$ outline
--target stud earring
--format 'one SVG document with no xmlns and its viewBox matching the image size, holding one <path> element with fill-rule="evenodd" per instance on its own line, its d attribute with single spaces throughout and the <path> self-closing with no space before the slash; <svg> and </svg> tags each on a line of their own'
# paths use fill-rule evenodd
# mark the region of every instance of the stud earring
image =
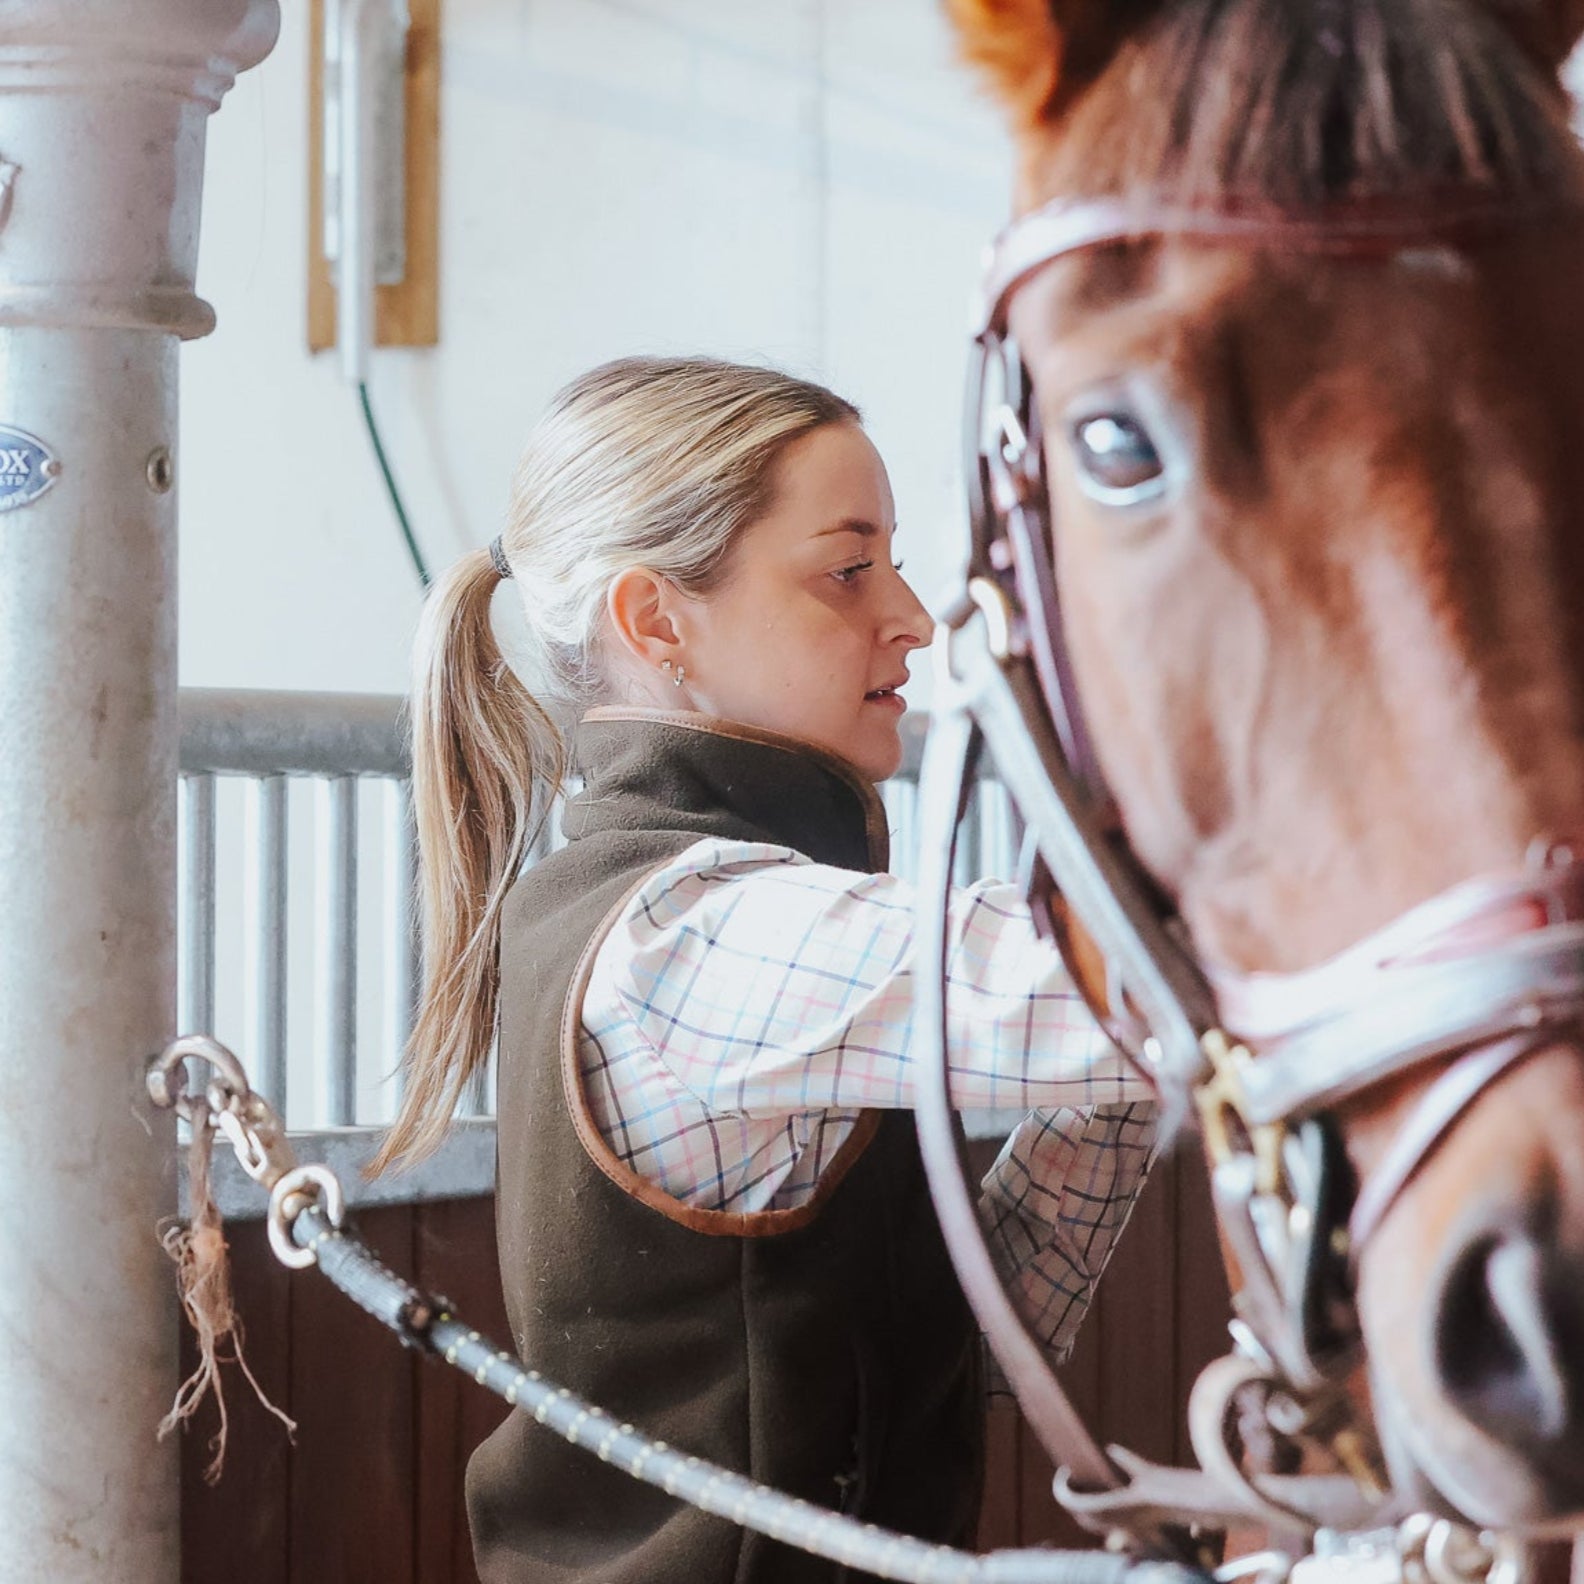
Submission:
<svg viewBox="0 0 1584 1584">
<path fill-rule="evenodd" d="M 678 666 L 672 679 L 674 686 L 678 688 L 682 687 L 685 676 L 685 667 Z"/>
</svg>

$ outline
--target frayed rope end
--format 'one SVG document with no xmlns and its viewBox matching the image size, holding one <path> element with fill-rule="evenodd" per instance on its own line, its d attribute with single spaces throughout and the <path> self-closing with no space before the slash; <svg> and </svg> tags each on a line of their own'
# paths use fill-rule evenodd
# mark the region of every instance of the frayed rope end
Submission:
<svg viewBox="0 0 1584 1584">
<path fill-rule="evenodd" d="M 219 1430 L 210 1442 L 213 1455 L 204 1470 L 205 1483 L 217 1484 L 223 1468 L 228 1429 L 228 1416 L 220 1367 L 229 1362 L 239 1367 L 261 1404 L 295 1436 L 296 1422 L 270 1401 L 244 1357 L 242 1326 L 233 1304 L 228 1253 L 221 1217 L 211 1190 L 210 1165 L 214 1136 L 206 1104 L 195 1100 L 191 1122 L 192 1139 L 189 1151 L 189 1195 L 193 1215 L 188 1225 L 168 1226 L 161 1235 L 161 1244 L 177 1266 L 177 1284 L 182 1307 L 197 1339 L 199 1365 L 179 1387 L 171 1408 L 157 1429 L 160 1440 L 188 1420 L 212 1390 L 219 1417 Z"/>
</svg>

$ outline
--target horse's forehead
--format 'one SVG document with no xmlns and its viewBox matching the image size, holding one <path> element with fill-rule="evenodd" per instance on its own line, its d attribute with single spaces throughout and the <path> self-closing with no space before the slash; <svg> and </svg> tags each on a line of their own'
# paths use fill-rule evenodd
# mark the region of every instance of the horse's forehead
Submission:
<svg viewBox="0 0 1584 1584">
<path fill-rule="evenodd" d="M 1199 575 L 1216 560 L 1191 553 L 1210 543 L 1250 586 L 1284 593 L 1293 610 L 1349 611 L 1362 622 L 1364 594 L 1407 578 L 1405 600 L 1445 614 L 1479 602 L 1485 592 L 1462 584 L 1459 570 L 1526 545 L 1537 563 L 1552 563 L 1584 504 L 1584 319 L 1565 283 L 1570 273 L 1524 243 L 1495 253 L 1418 248 L 1364 262 L 1301 258 L 1231 248 L 1158 244 L 1136 295 L 1108 297 L 1094 286 L 1119 260 L 1071 258 L 1031 281 L 1014 319 L 1053 447 L 1052 474 L 1069 564 L 1117 569 L 1113 599 L 1139 616 L 1162 566 L 1176 579 Z M 1078 491 L 1070 436 L 1075 422 L 1114 394 L 1146 428 L 1177 478 L 1158 514 L 1192 527 L 1161 539 L 1161 551 L 1122 560 L 1110 548 L 1119 523 Z M 1368 588 L 1343 568 L 1377 569 Z M 1281 630 L 1300 645 L 1307 629 L 1294 622 Z M 1150 648 L 1150 664 L 1173 666 Z"/>
<path fill-rule="evenodd" d="M 1393 404 L 1442 399 L 1460 390 L 1475 402 L 1490 402 L 1507 386 L 1516 391 L 1584 386 L 1584 310 L 1568 285 L 1584 262 L 1580 239 L 1535 233 L 1474 251 L 1426 241 L 1361 261 L 1165 238 L 1141 247 L 1093 250 L 1059 260 L 1021 287 L 1012 307 L 1012 325 L 1045 397 L 1060 399 L 1089 383 L 1141 367 L 1169 373 L 1179 397 L 1211 396 L 1227 372 L 1226 349 L 1257 372 L 1268 421 L 1279 421 L 1289 400 L 1312 404 L 1325 383 L 1378 391 Z"/>
<path fill-rule="evenodd" d="M 1364 303 L 1377 310 L 1394 294 L 1407 291 L 1404 306 L 1424 306 L 1423 287 L 1455 284 L 1467 289 L 1477 282 L 1478 268 L 1464 251 L 1430 243 L 1409 245 L 1363 260 L 1284 251 L 1279 238 L 1254 246 L 1188 237 L 1148 239 L 1136 244 L 1085 249 L 1056 260 L 1019 289 L 1011 310 L 1020 339 L 1037 343 L 1052 339 L 1124 337 L 1177 324 L 1190 331 L 1197 323 L 1215 324 L 1238 318 L 1268 318 L 1274 334 L 1295 310 L 1345 313 Z"/>
</svg>

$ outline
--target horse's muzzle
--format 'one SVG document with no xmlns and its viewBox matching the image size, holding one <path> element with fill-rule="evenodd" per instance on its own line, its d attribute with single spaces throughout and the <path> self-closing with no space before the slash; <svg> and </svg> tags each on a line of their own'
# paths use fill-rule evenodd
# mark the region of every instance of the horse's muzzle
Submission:
<svg viewBox="0 0 1584 1584">
<path fill-rule="evenodd" d="M 1486 1231 L 1470 1238 L 1446 1264 L 1445 1277 L 1434 1299 L 1433 1342 L 1435 1367 L 1441 1388 L 1452 1406 L 1481 1433 L 1520 1456 L 1547 1489 L 1547 1504 L 1553 1511 L 1584 1509 L 1584 1250 L 1562 1248 L 1552 1233 L 1515 1228 Z"/>
</svg>

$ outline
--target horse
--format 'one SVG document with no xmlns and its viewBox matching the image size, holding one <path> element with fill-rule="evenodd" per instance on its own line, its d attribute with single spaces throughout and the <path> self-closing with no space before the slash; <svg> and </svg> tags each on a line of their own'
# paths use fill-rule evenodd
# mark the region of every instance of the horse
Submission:
<svg viewBox="0 0 1584 1584">
<path fill-rule="evenodd" d="M 1447 1024 L 1443 1039 L 1352 1084 L 1309 1073 L 1359 1198 L 1345 1260 L 1358 1342 L 1345 1387 L 1373 1421 L 1390 1483 L 1412 1503 L 1534 1538 L 1584 1523 L 1584 1043 L 1578 937 L 1567 935 L 1565 984 L 1482 1022 L 1483 956 L 1544 929 L 1547 952 L 1580 917 L 1584 816 L 1584 201 L 1584 170 L 1560 70 L 1584 26 L 1581 0 L 948 0 L 961 51 L 986 77 L 1012 126 L 1016 212 L 1058 235 L 1003 272 L 1004 332 L 1028 378 L 1026 409 L 1049 510 L 1052 595 L 1081 722 L 1064 721 L 1070 758 L 1088 757 L 1148 886 L 1178 918 L 1223 1007 L 1280 1032 L 1283 996 L 1343 992 L 1358 1031 L 1406 963 L 1439 989 L 1391 1005 Z M 1494 1050 L 1500 1057 L 1446 1100 L 1451 1058 Z M 1263 1059 L 1252 1039 L 1236 1071 L 1257 1076 Z M 1017 612 L 1001 611 L 1002 643 L 1017 646 Z"/>
</svg>

